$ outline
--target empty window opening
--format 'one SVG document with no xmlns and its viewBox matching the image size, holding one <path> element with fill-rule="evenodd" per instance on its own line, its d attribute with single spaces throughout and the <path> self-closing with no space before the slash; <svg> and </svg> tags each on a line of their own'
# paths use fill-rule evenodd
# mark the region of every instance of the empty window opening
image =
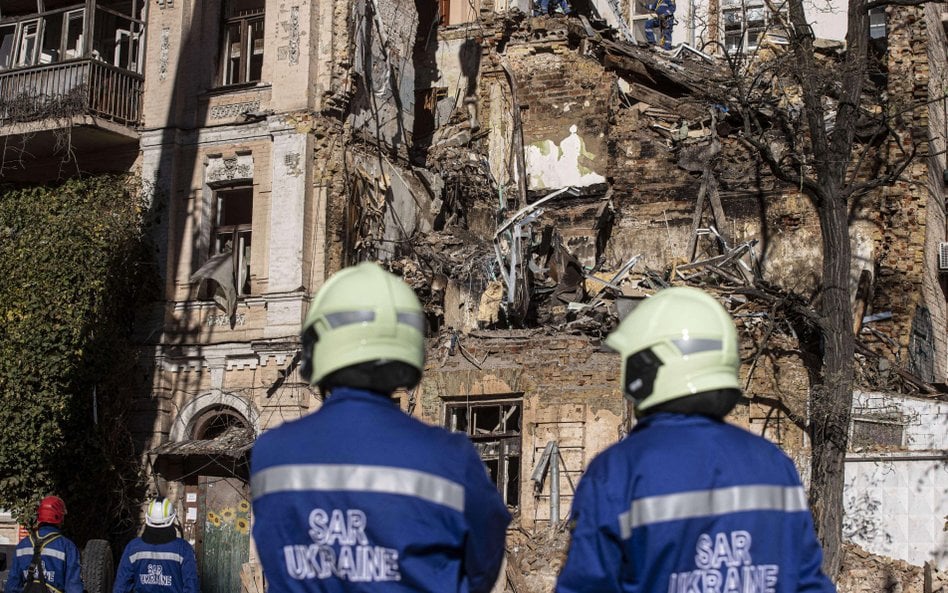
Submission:
<svg viewBox="0 0 948 593">
<path fill-rule="evenodd" d="M 205 411 L 195 423 L 192 431 L 195 439 L 206 440 L 211 440 L 235 430 L 246 430 L 250 427 L 244 417 L 235 410 L 225 406 L 218 406 Z"/>
<path fill-rule="evenodd" d="M 215 223 L 213 231 L 213 255 L 228 253 L 233 254 L 233 280 L 237 295 L 250 295 L 250 270 L 252 227 L 253 187 L 240 187 L 215 190 Z"/>
<path fill-rule="evenodd" d="M 472 441 L 508 507 L 519 508 L 521 472 L 521 430 L 522 396 L 485 399 L 479 397 L 475 402 L 465 397 L 446 398 L 445 409 L 445 427 L 452 431 L 465 433 Z"/>
</svg>

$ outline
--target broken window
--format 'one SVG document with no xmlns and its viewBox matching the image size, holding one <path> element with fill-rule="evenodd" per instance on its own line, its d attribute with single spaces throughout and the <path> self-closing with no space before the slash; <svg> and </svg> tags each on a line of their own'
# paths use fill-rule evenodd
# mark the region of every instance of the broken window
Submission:
<svg viewBox="0 0 948 593">
<path fill-rule="evenodd" d="M 250 294 L 250 270 L 252 213 L 253 191 L 252 186 L 217 190 L 215 194 L 215 223 L 213 233 L 213 255 L 232 253 L 233 279 L 237 296 Z"/>
<path fill-rule="evenodd" d="M 221 84 L 225 86 L 260 81 L 262 76 L 264 45 L 264 0 L 229 0 L 225 6 L 224 37 L 222 55 L 222 65 Z"/>
<path fill-rule="evenodd" d="M 450 431 L 467 433 L 487 468 L 489 473 L 509 508 L 519 508 L 519 503 L 521 468 L 521 422 L 522 396 L 486 399 L 480 397 L 475 401 L 466 398 L 447 398 L 445 406 L 445 425 Z"/>
<path fill-rule="evenodd" d="M 776 22 L 775 14 L 765 6 L 763 0 L 724 0 L 723 5 L 722 16 L 724 35 L 724 45 L 727 53 L 732 55 L 756 49 L 769 30 L 775 26 Z"/>
<path fill-rule="evenodd" d="M 19 22 L 18 41 L 16 52 L 15 65 L 19 67 L 35 65 L 37 61 L 37 56 L 39 29 L 39 19 Z"/>
</svg>

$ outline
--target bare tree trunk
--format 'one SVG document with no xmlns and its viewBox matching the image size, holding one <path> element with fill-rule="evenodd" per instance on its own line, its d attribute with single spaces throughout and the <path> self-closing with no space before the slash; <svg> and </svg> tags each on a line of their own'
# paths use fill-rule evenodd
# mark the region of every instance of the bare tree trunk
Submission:
<svg viewBox="0 0 948 593">
<path fill-rule="evenodd" d="M 846 202 L 829 192 L 828 199 L 820 210 L 823 247 L 823 281 L 822 310 L 825 321 L 823 371 L 823 385 L 814 390 L 811 397 L 810 424 L 812 443 L 810 502 L 816 526 L 824 548 L 824 571 L 834 580 L 838 573 L 841 559 L 844 468 L 853 395 L 852 390 L 854 374 L 854 340 L 850 294 L 850 269 L 851 257 Z"/>
</svg>

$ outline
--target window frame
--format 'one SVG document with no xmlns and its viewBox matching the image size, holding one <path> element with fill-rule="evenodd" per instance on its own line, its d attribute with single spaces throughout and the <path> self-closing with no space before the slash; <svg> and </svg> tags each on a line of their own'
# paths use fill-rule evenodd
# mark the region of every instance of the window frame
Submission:
<svg viewBox="0 0 948 593">
<path fill-rule="evenodd" d="M 213 210 L 212 219 L 213 223 L 210 231 L 211 245 L 211 251 L 209 258 L 222 253 L 222 237 L 229 236 L 232 244 L 233 280 L 238 299 L 252 294 L 250 278 L 251 274 L 253 223 L 253 202 L 254 195 L 253 186 L 249 184 L 230 185 L 213 189 Z M 226 225 L 221 224 L 221 217 L 224 211 L 223 203 L 228 194 L 233 194 L 245 191 L 249 193 L 250 216 L 249 221 Z"/>
<path fill-rule="evenodd" d="M 261 0 L 259 7 L 243 10 L 236 15 L 227 14 L 233 10 L 226 7 L 222 24 L 221 34 L 222 40 L 220 65 L 218 79 L 221 87 L 226 87 L 255 84 L 263 80 L 263 64 L 265 52 L 265 6 Z M 253 31 L 256 24 L 260 25 L 260 72 L 258 77 L 252 78 L 252 63 L 255 50 Z M 232 50 L 234 46 L 231 40 L 231 31 L 236 27 L 241 31 L 241 37 L 236 75 L 232 70 Z"/>
<path fill-rule="evenodd" d="M 721 40 L 724 51 L 730 55 L 743 54 L 754 51 L 759 48 L 761 39 L 774 27 L 775 18 L 772 10 L 764 0 L 731 0 L 723 3 L 720 10 L 721 20 Z M 729 29 L 727 20 L 729 14 L 737 16 L 734 22 L 739 25 Z M 761 18 L 751 21 L 750 16 L 758 10 Z M 729 44 L 729 39 L 737 39 L 737 44 Z"/>
<path fill-rule="evenodd" d="M 522 447 L 523 429 L 523 394 L 502 394 L 489 397 L 452 396 L 443 398 L 443 425 L 448 431 L 465 433 L 471 441 L 488 470 L 506 505 L 513 509 L 519 509 L 522 491 L 523 463 Z M 478 426 L 474 418 L 477 410 L 499 406 L 497 428 L 502 430 L 491 430 L 478 432 Z M 466 410 L 466 426 L 458 429 L 456 410 Z M 512 426 L 508 423 L 515 413 L 516 417 L 516 426 Z M 508 406 L 511 412 L 504 417 L 504 408 Z"/>
<path fill-rule="evenodd" d="M 18 21 L 14 44 L 14 52 L 13 67 L 18 68 L 31 67 L 39 65 L 39 56 L 42 43 L 43 23 L 43 18 L 35 18 Z M 32 40 L 32 48 L 29 52 L 25 51 L 24 45 L 30 37 Z M 30 26 L 35 26 L 35 31 L 29 34 L 25 33 L 25 29 Z M 25 59 L 24 53 L 32 54 Z"/>
</svg>

